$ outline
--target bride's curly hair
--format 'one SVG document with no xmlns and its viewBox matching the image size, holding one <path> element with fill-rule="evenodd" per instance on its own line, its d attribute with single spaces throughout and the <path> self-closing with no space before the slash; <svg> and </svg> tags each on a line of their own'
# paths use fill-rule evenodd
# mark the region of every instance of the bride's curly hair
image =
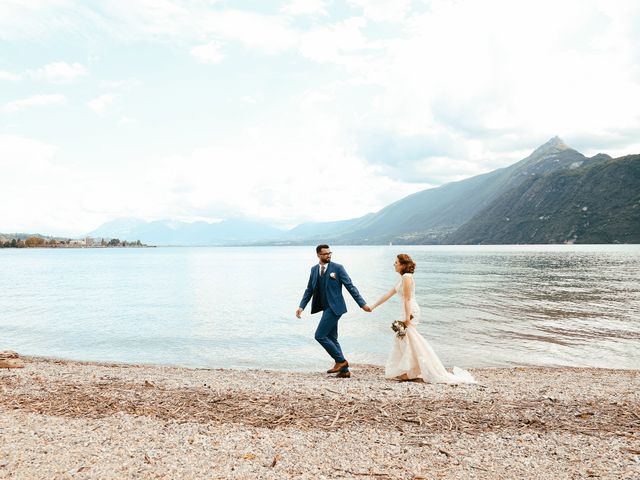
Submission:
<svg viewBox="0 0 640 480">
<path fill-rule="evenodd" d="M 401 266 L 401 274 L 407 273 L 411 273 L 413 274 L 415 270 L 416 264 L 408 254 L 398 254 L 397 259 Z"/>
</svg>

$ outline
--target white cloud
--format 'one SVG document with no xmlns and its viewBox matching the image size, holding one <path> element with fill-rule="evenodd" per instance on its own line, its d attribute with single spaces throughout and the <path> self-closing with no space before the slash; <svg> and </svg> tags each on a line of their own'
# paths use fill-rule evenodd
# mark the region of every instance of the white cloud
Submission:
<svg viewBox="0 0 640 480">
<path fill-rule="evenodd" d="M 328 14 L 326 8 L 326 1 L 322 0 L 291 0 L 280 9 L 285 13 L 293 16 L 304 15 L 312 15 L 327 16 Z"/>
<path fill-rule="evenodd" d="M 68 17 L 68 13 L 77 8 L 72 0 L 28 0 L 24 1 L 6 1 L 0 2 L 0 39 L 5 40 L 42 40 L 50 36 L 52 32 L 62 30 L 71 26 Z M 68 11 L 67 15 L 60 15 L 60 11 Z"/>
<path fill-rule="evenodd" d="M 364 16 L 376 22 L 399 22 L 403 20 L 408 16 L 411 5 L 411 0 L 349 0 L 349 4 L 362 8 Z"/>
<path fill-rule="evenodd" d="M 194 47 L 190 51 L 191 55 L 198 59 L 200 62 L 210 64 L 218 64 L 224 59 L 224 55 L 220 50 L 221 45 L 218 42 L 212 42 Z"/>
<path fill-rule="evenodd" d="M 22 165 L 28 165 L 30 169 L 37 170 L 43 168 L 54 156 L 58 148 L 56 146 L 23 136 L 17 135 L 0 134 L 0 151 L 4 152 L 0 157 L 0 168 L 6 173 L 1 177 L 6 179 L 6 175 L 13 171 L 13 166 Z"/>
<path fill-rule="evenodd" d="M 640 83 L 634 75 L 638 67 L 632 56 L 634 40 L 639 33 L 629 33 L 630 24 L 619 11 L 628 9 L 629 4 L 593 2 L 586 8 L 584 2 L 538 3 L 488 2 L 436 2 L 424 13 L 410 16 L 404 21 L 403 34 L 386 43 L 383 50 L 364 63 L 350 62 L 353 72 L 364 78 L 373 78 L 380 88 L 373 98 L 374 116 L 379 126 L 402 135 L 433 135 L 440 131 L 459 144 L 488 141 L 501 136 L 513 138 L 506 150 L 512 150 L 530 138 L 548 138 L 557 133 L 569 141 L 573 135 L 628 129 L 639 125 Z M 501 156 L 502 151 L 485 151 L 489 158 Z M 468 160 L 480 162 L 487 161 L 467 156 Z M 570 17 L 574 20 L 569 25 L 563 20 Z M 629 101 L 637 107 L 629 109 Z"/>
<path fill-rule="evenodd" d="M 42 95 L 34 95 L 24 99 L 16 100 L 7 103 L 4 107 L 4 111 L 12 112 L 29 108 L 38 107 L 60 106 L 66 104 L 66 99 L 64 95 L 58 94 L 44 94 Z"/>
<path fill-rule="evenodd" d="M 301 36 L 299 47 L 301 54 L 305 57 L 321 63 L 328 62 L 347 65 L 349 68 L 364 67 L 366 51 L 371 46 L 362 31 L 366 27 L 367 21 L 361 17 L 354 17 L 326 26 L 316 27 Z"/>
<path fill-rule="evenodd" d="M 173 37 L 183 35 L 193 29 L 193 21 L 197 19 L 203 11 L 207 10 L 206 3 L 173 1 L 169 0 L 113 0 L 106 7 L 110 14 L 116 21 L 105 25 L 111 34 L 125 38 L 129 38 L 138 36 L 151 37 Z"/>
<path fill-rule="evenodd" d="M 205 34 L 213 34 L 230 41 L 237 41 L 249 48 L 269 54 L 279 53 L 294 48 L 300 33 L 289 26 L 285 20 L 279 16 L 259 14 L 247 11 L 231 10 L 204 12 L 200 18 L 193 18 L 195 28 Z"/>
<path fill-rule="evenodd" d="M 36 78 L 54 82 L 69 82 L 81 77 L 87 76 L 89 72 L 82 64 L 78 63 L 55 62 L 46 65 L 38 69 L 31 72 L 31 75 Z"/>
<path fill-rule="evenodd" d="M 12 73 L 13 72 L 4 71 L 0 70 L 0 80 L 13 81 L 13 82 L 18 81 L 21 79 L 21 75 Z"/>
<path fill-rule="evenodd" d="M 81 185 L 74 172 L 63 167 L 55 162 L 59 151 L 58 146 L 20 135 L 0 135 L 0 168 L 3 173 L 0 177 L 0 203 L 13 205 L 16 207 L 3 209 L 0 219 L 0 231 L 36 232 L 46 234 L 62 230 L 82 232 L 88 216 L 77 205 L 83 200 L 78 191 Z"/>
<path fill-rule="evenodd" d="M 130 204 L 143 205 L 148 217 L 158 218 L 163 214 L 176 218 L 197 217 L 222 218 L 237 215 L 289 225 L 311 220 L 330 220 L 351 218 L 380 209 L 387 204 L 424 187 L 424 185 L 401 182 L 383 176 L 350 148 L 343 146 L 341 124 L 314 108 L 308 108 L 303 119 L 295 112 L 273 120 L 272 125 L 238 132 L 235 136 L 203 148 L 150 161 L 140 174 L 130 174 L 148 186 L 145 198 L 138 198 Z M 331 179 L 320 189 L 309 187 L 320 178 Z M 299 120 L 297 124 L 291 123 L 294 118 Z"/>
<path fill-rule="evenodd" d="M 99 114 L 102 114 L 111 106 L 118 96 L 119 95 L 113 94 L 103 94 L 98 96 L 87 102 L 87 105 L 90 109 Z"/>
</svg>

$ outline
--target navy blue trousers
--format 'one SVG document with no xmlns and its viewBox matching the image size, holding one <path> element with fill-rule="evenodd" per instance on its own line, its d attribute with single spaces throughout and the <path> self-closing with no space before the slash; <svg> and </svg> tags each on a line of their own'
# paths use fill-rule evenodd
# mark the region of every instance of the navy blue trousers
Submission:
<svg viewBox="0 0 640 480">
<path fill-rule="evenodd" d="M 337 363 L 345 362 L 345 359 L 338 340 L 338 322 L 342 315 L 336 315 L 329 307 L 323 311 L 322 316 L 315 333 L 315 338 L 333 359 Z"/>
</svg>

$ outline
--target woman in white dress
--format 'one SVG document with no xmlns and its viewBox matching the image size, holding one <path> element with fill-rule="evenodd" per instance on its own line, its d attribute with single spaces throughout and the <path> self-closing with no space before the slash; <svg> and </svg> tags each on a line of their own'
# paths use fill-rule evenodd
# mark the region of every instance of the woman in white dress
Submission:
<svg viewBox="0 0 640 480">
<path fill-rule="evenodd" d="M 394 264 L 396 272 L 400 274 L 401 278 L 397 285 L 384 295 L 372 306 L 372 310 L 384 303 L 396 294 L 401 298 L 402 316 L 402 321 L 406 327 L 405 336 L 401 337 L 396 336 L 393 347 L 386 364 L 385 377 L 405 381 L 421 379 L 425 382 L 454 384 L 463 383 L 476 383 L 474 377 L 467 371 L 457 367 L 453 367 L 453 374 L 447 371 L 428 342 L 417 330 L 415 326 L 420 322 L 421 312 L 415 297 L 415 284 L 413 276 L 416 265 L 408 254 L 399 254 Z"/>
</svg>

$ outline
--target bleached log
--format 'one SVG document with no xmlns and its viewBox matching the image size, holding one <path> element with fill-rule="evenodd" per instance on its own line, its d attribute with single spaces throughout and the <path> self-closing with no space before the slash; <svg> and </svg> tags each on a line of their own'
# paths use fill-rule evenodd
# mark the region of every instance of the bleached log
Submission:
<svg viewBox="0 0 640 480">
<path fill-rule="evenodd" d="M 24 362 L 20 359 L 18 353 L 11 351 L 0 351 L 0 368 L 24 368 Z"/>
</svg>

